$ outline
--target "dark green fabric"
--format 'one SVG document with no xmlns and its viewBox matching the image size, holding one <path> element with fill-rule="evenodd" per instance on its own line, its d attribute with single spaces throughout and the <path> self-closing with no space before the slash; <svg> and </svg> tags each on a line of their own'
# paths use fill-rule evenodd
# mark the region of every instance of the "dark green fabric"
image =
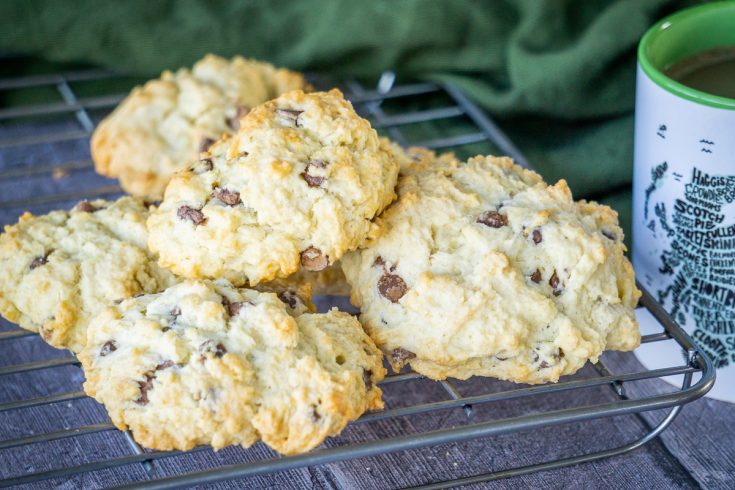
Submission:
<svg viewBox="0 0 735 490">
<path fill-rule="evenodd" d="M 452 0 L 338 1 L 334 0 L 254 1 L 102 1 L 96 0 L 43 1 L 0 1 L 0 17 L 3 25 L 0 52 L 24 53 L 59 62 L 84 62 L 121 68 L 147 76 L 168 68 L 190 65 L 209 51 L 225 56 L 240 54 L 266 60 L 295 69 L 370 77 L 385 69 L 395 69 L 401 77 L 454 82 L 499 120 L 536 168 L 548 179 L 566 178 L 576 197 L 592 197 L 618 204 L 627 203 L 632 163 L 632 117 L 635 76 L 635 45 L 648 26 L 661 16 L 694 2 L 683 0 L 530 0 L 508 1 Z M 629 214 L 629 206 L 623 205 L 621 211 Z"/>
</svg>

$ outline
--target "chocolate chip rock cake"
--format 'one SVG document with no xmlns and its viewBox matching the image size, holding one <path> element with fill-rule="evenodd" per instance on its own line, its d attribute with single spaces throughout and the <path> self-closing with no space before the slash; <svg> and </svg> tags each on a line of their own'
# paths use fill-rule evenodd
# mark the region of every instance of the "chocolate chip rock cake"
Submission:
<svg viewBox="0 0 735 490">
<path fill-rule="evenodd" d="M 166 70 L 160 77 L 134 89 L 115 111 L 101 122 L 94 133 L 91 142 L 91 151 L 97 172 L 110 177 L 119 178 L 123 189 L 131 194 L 159 200 L 173 173 L 186 167 L 224 133 L 231 133 L 238 129 L 240 120 L 251 108 L 288 91 L 309 88 L 302 75 L 285 69 L 278 69 L 267 63 L 235 57 L 230 60 L 208 54 L 190 69 L 183 68 L 173 73 Z"/>
<path fill-rule="evenodd" d="M 544 383 L 579 370 L 587 360 L 595 361 L 605 349 L 631 350 L 639 344 L 640 336 L 633 310 L 641 293 L 636 289 L 631 265 L 624 255 L 623 235 L 614 210 L 592 202 L 575 202 L 564 180 L 548 187 L 538 175 L 513 164 L 509 158 L 477 157 L 464 163 L 445 157 L 408 169 L 398 182 L 398 199 L 377 219 L 371 240 L 363 248 L 342 258 L 344 273 L 352 288 L 351 301 L 361 308 L 361 323 L 397 371 L 406 364 L 432 379 L 490 376 L 522 383 Z"/>
<path fill-rule="evenodd" d="M 142 293 L 155 292 L 177 282 L 173 275 L 156 264 L 156 258 L 147 250 L 147 231 L 145 225 L 149 210 L 143 201 L 132 197 L 125 197 L 113 202 L 103 200 L 83 201 L 70 211 L 54 211 L 44 216 L 34 216 L 29 213 L 23 214 L 16 225 L 7 225 L 0 238 L 0 312 L 4 317 L 26 329 L 37 332 L 51 345 L 79 352 L 86 342 L 86 330 L 89 320 L 111 302 Z"/>
<path fill-rule="evenodd" d="M 237 285 L 253 285 L 278 277 L 287 277 L 302 268 L 308 271 L 320 271 L 337 261 L 345 252 L 356 249 L 368 235 L 372 219 L 394 199 L 398 165 L 389 148 L 382 143 L 368 121 L 358 116 L 338 90 L 310 94 L 294 91 L 255 108 L 242 119 L 239 133 L 219 141 L 190 168 L 176 174 L 167 188 L 163 202 L 148 220 L 149 247 L 160 256 L 159 264 L 186 278 L 225 278 Z"/>
<path fill-rule="evenodd" d="M 260 439 L 281 454 L 304 453 L 340 431 L 367 410 L 382 408 L 381 391 L 376 385 L 383 377 L 382 355 L 353 316 L 333 310 L 324 314 L 311 314 L 301 300 L 282 301 L 276 294 L 232 287 L 228 282 L 185 281 L 159 294 L 145 295 L 105 309 L 89 326 L 89 343 L 79 356 L 86 374 L 85 392 L 104 404 L 114 424 L 121 430 L 131 430 L 136 441 L 149 448 L 186 450 L 198 445 L 211 445 L 216 449 L 236 444 L 248 447 Z"/>
</svg>

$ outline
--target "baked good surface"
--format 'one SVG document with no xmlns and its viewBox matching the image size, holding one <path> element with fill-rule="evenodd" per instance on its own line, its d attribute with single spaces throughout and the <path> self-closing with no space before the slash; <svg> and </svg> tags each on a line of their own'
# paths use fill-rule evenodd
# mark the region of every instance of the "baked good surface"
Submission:
<svg viewBox="0 0 735 490">
<path fill-rule="evenodd" d="M 382 408 L 381 391 L 377 384 L 385 375 L 381 353 L 352 316 L 333 310 L 324 314 L 311 314 L 303 303 L 282 301 L 275 294 L 233 287 L 225 281 L 185 281 L 161 293 L 129 299 L 104 310 L 89 326 L 89 344 L 79 356 L 86 374 L 85 391 L 104 404 L 114 424 L 122 430 L 130 429 L 137 442 L 149 448 L 186 450 L 198 445 L 211 445 L 216 449 L 235 444 L 247 447 L 261 439 L 280 453 L 291 454 L 309 451 L 329 436 L 337 435 L 349 421 L 356 419 L 366 410 Z"/>
<path fill-rule="evenodd" d="M 302 75 L 285 69 L 278 69 L 267 63 L 236 57 L 229 60 L 213 55 L 207 55 L 190 69 L 184 68 L 174 72 L 165 71 L 160 77 L 134 89 L 107 118 L 101 122 L 92 136 L 91 150 L 96 169 L 101 174 L 119 179 L 122 187 L 130 194 L 159 199 L 173 173 L 191 164 L 207 147 L 224 133 L 236 131 L 239 126 L 239 119 L 253 107 L 286 92 L 309 87 Z"/>
<path fill-rule="evenodd" d="M 145 224 L 149 210 L 142 200 L 131 197 L 125 197 L 113 202 L 103 200 L 83 201 L 70 211 L 54 211 L 44 216 L 34 216 L 29 213 L 22 214 L 17 224 L 6 226 L 0 241 L 0 312 L 4 317 L 26 329 L 37 332 L 51 345 L 78 352 L 86 341 L 86 328 L 90 318 L 103 309 L 108 303 L 142 293 L 157 291 L 174 283 L 174 277 L 169 271 L 160 268 L 146 247 L 147 235 Z"/>
<path fill-rule="evenodd" d="M 299 288 L 308 283 L 311 287 L 310 293 L 317 295 L 350 296 L 350 287 L 345 278 L 339 261 L 322 270 L 314 272 L 302 268 L 281 282 L 282 286 L 292 285 Z M 405 149 L 387 138 L 381 138 L 381 142 L 387 151 L 391 152 L 399 167 L 399 175 L 406 175 L 425 167 L 428 163 L 434 163 L 437 159 L 441 161 L 458 161 L 452 153 L 445 153 L 437 155 L 434 151 L 421 147 L 410 147 Z"/>
<path fill-rule="evenodd" d="M 464 379 L 476 374 L 525 383 L 556 381 L 561 375 L 573 373 L 588 360 L 595 361 L 605 349 L 632 350 L 641 339 L 633 311 L 640 293 L 636 288 L 632 268 L 624 253 L 623 234 L 614 211 L 597 203 L 575 202 L 564 180 L 548 187 L 538 175 L 513 164 L 509 158 L 476 157 L 463 164 L 450 157 L 427 157 L 435 161 L 403 170 L 398 186 L 399 198 L 376 221 L 372 236 L 364 248 L 342 257 L 343 270 L 352 288 L 351 301 L 361 309 L 361 321 L 372 338 L 386 355 L 396 371 L 407 363 L 416 371 L 436 380 L 451 377 Z"/>
<path fill-rule="evenodd" d="M 382 146 L 393 155 L 399 166 L 399 176 L 412 175 L 419 171 L 423 170 L 430 165 L 434 165 L 455 164 L 460 162 L 453 153 L 449 152 L 438 154 L 433 150 L 423 147 L 416 146 L 405 148 L 388 138 L 382 137 L 381 142 Z"/>
<path fill-rule="evenodd" d="M 380 140 L 368 121 L 358 116 L 338 90 L 310 94 L 294 91 L 255 108 L 242 119 L 239 132 L 216 143 L 190 168 L 176 174 L 167 188 L 163 202 L 148 220 L 149 247 L 160 256 L 159 264 L 186 278 L 225 278 L 237 285 L 251 284 L 291 275 L 301 268 L 311 271 L 323 270 L 363 242 L 369 231 L 372 219 L 394 199 L 398 164 L 391 152 Z"/>
</svg>

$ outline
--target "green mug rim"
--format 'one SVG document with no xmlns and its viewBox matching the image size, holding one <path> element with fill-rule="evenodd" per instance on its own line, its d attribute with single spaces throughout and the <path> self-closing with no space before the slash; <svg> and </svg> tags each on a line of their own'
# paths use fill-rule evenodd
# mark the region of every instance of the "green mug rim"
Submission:
<svg viewBox="0 0 735 490">
<path fill-rule="evenodd" d="M 725 5 L 735 9 L 735 1 L 722 1 L 691 7 L 668 16 L 653 25 L 644 35 L 639 43 L 637 52 L 639 65 L 652 81 L 669 92 L 688 100 L 711 107 L 727 109 L 735 109 L 735 99 L 711 94 L 686 86 L 668 77 L 652 63 L 647 54 L 646 49 L 659 36 L 674 24 L 708 11 L 720 9 Z"/>
</svg>

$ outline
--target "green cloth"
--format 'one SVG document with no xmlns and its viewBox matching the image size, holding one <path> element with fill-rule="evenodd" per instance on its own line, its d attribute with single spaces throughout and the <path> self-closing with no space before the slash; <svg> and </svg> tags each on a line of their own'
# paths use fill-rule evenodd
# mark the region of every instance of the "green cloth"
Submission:
<svg viewBox="0 0 735 490">
<path fill-rule="evenodd" d="M 0 1 L 3 33 L 0 37 L 0 52 L 22 53 L 57 62 L 82 62 L 121 68 L 146 76 L 168 68 L 190 65 L 209 51 L 225 56 L 240 54 L 296 69 L 373 78 L 384 69 L 395 69 L 401 77 L 453 82 L 468 93 L 482 108 L 496 117 L 533 164 L 549 180 L 566 178 L 576 197 L 589 197 L 614 204 L 621 212 L 622 222 L 629 223 L 632 162 L 632 116 L 635 80 L 635 46 L 647 27 L 660 17 L 693 2 L 685 0 L 529 0 L 509 1 L 451 0 L 339 1 L 335 0 L 221 1 L 120 1 L 76 0 L 60 1 Z"/>
</svg>

